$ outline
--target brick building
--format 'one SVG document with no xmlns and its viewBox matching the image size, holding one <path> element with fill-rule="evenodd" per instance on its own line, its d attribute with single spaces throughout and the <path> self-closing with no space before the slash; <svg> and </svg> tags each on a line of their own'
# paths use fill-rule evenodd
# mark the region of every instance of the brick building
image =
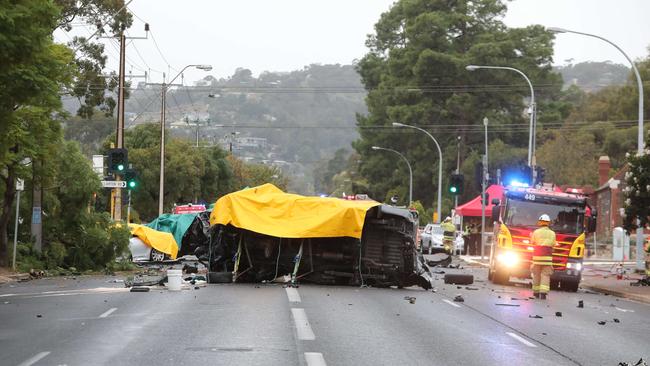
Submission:
<svg viewBox="0 0 650 366">
<path fill-rule="evenodd" d="M 596 234 L 603 239 L 611 237 L 613 228 L 618 226 L 622 226 L 622 217 L 621 212 L 623 207 L 624 201 L 623 189 L 625 188 L 625 180 L 624 176 L 628 169 L 627 165 L 616 171 L 614 175 L 610 177 L 611 164 L 608 156 L 600 156 L 598 164 L 598 187 L 595 191 L 593 197 L 593 202 L 598 212 L 598 216 Z"/>
</svg>

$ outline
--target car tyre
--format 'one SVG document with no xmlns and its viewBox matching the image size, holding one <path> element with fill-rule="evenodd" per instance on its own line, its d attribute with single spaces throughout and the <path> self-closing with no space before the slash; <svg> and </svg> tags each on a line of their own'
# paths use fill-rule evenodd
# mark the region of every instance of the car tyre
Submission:
<svg viewBox="0 0 650 366">
<path fill-rule="evenodd" d="M 577 292 L 577 291 L 579 287 L 579 283 L 580 281 L 576 279 L 577 280 L 564 280 L 560 282 L 560 286 L 561 290 L 569 292 Z"/>
<path fill-rule="evenodd" d="M 510 281 L 510 277 L 509 273 L 504 271 L 497 268 L 496 268 L 492 275 L 492 282 L 499 285 L 508 285 Z"/>
<path fill-rule="evenodd" d="M 468 285 L 473 284 L 474 280 L 474 276 L 469 274 L 445 274 L 444 279 L 444 283 L 447 284 Z"/>
<path fill-rule="evenodd" d="M 161 262 L 165 260 L 166 256 L 166 254 L 157 250 L 154 248 L 152 248 L 151 251 L 150 256 L 150 260 L 153 262 Z"/>
</svg>

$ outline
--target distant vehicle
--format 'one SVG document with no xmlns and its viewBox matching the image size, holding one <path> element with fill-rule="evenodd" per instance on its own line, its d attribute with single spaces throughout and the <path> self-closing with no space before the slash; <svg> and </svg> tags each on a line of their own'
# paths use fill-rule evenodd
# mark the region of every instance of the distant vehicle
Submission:
<svg viewBox="0 0 650 366">
<path fill-rule="evenodd" d="M 206 211 L 206 206 L 202 204 L 195 204 L 189 203 L 186 205 L 178 205 L 173 207 L 172 214 L 176 214 L 199 213 L 205 211 Z"/>
<path fill-rule="evenodd" d="M 427 224 L 420 237 L 420 248 L 423 253 L 427 252 L 429 254 L 444 253 L 443 236 L 443 231 L 440 224 Z M 463 252 L 464 248 L 464 241 L 461 233 L 457 231 L 454 243 L 454 252 Z"/>
</svg>

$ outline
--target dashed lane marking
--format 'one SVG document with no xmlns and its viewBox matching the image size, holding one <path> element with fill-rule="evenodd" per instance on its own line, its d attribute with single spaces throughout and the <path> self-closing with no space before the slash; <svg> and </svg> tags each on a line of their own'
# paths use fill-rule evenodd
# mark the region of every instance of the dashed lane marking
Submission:
<svg viewBox="0 0 650 366">
<path fill-rule="evenodd" d="M 530 342 L 524 338 L 514 333 L 510 332 L 506 332 L 506 334 L 522 343 L 527 346 L 530 347 L 537 347 L 536 345 Z"/>
<path fill-rule="evenodd" d="M 100 315 L 99 318 L 105 318 L 109 316 L 111 314 L 117 310 L 117 308 L 112 308 L 108 310 Z"/>
<path fill-rule="evenodd" d="M 292 308 L 291 310 L 294 321 L 296 327 L 298 338 L 301 340 L 315 340 L 315 336 L 310 325 L 308 320 L 304 309 L 300 308 Z"/>
<path fill-rule="evenodd" d="M 460 308 L 460 305 L 457 304 L 447 299 L 443 299 L 443 301 L 450 305 L 455 307 Z"/>
<path fill-rule="evenodd" d="M 301 298 L 299 294 L 297 289 L 292 287 L 286 287 L 285 289 L 289 302 L 295 302 L 299 303 L 301 302 Z"/>
<path fill-rule="evenodd" d="M 326 366 L 326 363 L 322 353 L 310 352 L 305 352 L 305 354 L 304 354 L 306 362 L 308 366 Z"/>
<path fill-rule="evenodd" d="M 17 365 L 20 366 L 30 366 L 34 364 L 42 359 L 51 353 L 52 352 L 47 351 L 45 352 L 41 352 Z"/>
</svg>

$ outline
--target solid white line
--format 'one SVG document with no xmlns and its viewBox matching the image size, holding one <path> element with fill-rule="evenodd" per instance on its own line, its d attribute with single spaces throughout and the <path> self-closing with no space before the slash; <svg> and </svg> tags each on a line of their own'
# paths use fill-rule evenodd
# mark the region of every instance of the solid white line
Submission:
<svg viewBox="0 0 650 366">
<path fill-rule="evenodd" d="M 294 321 L 296 327 L 298 338 L 301 340 L 315 340 L 315 336 L 310 325 L 308 320 L 304 309 L 300 308 L 292 308 L 291 310 Z"/>
<path fill-rule="evenodd" d="M 299 294 L 297 289 L 292 287 L 287 287 L 285 288 L 288 298 L 289 302 L 301 302 L 301 298 Z"/>
<path fill-rule="evenodd" d="M 322 354 L 323 353 L 309 352 L 305 352 L 305 359 L 308 366 L 326 366 L 326 363 Z"/>
<path fill-rule="evenodd" d="M 460 305 L 457 304 L 449 300 L 445 299 L 442 300 L 452 306 L 459 308 L 460 308 Z"/>
<path fill-rule="evenodd" d="M 41 352 L 30 358 L 19 364 L 18 366 L 31 366 L 51 353 L 52 352 L 46 351 L 48 352 Z"/>
<path fill-rule="evenodd" d="M 537 347 L 536 345 L 532 343 L 520 336 L 514 333 L 510 332 L 507 332 L 505 333 L 529 347 Z"/>
<path fill-rule="evenodd" d="M 99 318 L 105 318 L 107 317 L 115 311 L 118 309 L 116 308 L 112 308 L 108 310 L 100 315 Z"/>
</svg>

